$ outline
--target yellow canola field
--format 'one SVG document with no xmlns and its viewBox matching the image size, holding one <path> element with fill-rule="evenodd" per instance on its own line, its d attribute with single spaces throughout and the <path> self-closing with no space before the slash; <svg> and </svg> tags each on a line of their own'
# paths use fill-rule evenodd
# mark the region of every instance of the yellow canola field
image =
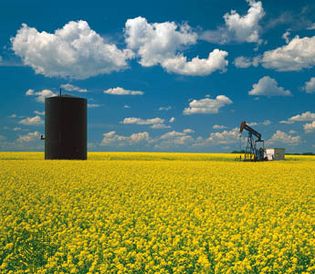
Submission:
<svg viewBox="0 0 315 274">
<path fill-rule="evenodd" d="M 0 153 L 0 273 L 204 273 L 315 273 L 315 157 L 290 156 L 286 161 L 254 163 L 233 161 L 237 155 L 222 154 L 138 153 L 91 153 L 88 161 L 44 161 L 41 153 Z"/>
</svg>

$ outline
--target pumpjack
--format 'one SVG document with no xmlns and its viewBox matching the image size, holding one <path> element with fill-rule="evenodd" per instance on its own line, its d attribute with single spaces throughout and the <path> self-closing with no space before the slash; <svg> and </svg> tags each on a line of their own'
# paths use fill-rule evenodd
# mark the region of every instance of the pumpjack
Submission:
<svg viewBox="0 0 315 274">
<path fill-rule="evenodd" d="M 247 124 L 246 121 L 242 121 L 240 125 L 240 135 L 245 129 L 248 133 L 247 138 L 247 142 L 243 160 L 246 161 L 262 161 L 266 160 L 265 155 L 264 139 L 263 141 L 262 139 L 262 135 L 254 129 Z"/>
</svg>

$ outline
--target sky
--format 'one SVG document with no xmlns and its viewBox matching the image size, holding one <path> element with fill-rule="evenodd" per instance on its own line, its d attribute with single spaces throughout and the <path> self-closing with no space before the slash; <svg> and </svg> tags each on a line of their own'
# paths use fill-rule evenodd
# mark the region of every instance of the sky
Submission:
<svg viewBox="0 0 315 274">
<path fill-rule="evenodd" d="M 51 1 L 45 4 L 41 1 L 22 1 L 12 0 L 0 2 L 0 151 L 42 151 L 44 143 L 39 138 L 45 131 L 45 98 L 58 94 L 60 87 L 64 93 L 88 99 L 88 147 L 90 151 L 166 151 L 227 152 L 243 148 L 245 144 L 239 133 L 240 122 L 244 121 L 261 133 L 267 147 L 283 147 L 289 152 L 315 152 L 315 1 L 271 0 L 241 0 L 221 1 L 217 0 L 171 1 Z"/>
</svg>

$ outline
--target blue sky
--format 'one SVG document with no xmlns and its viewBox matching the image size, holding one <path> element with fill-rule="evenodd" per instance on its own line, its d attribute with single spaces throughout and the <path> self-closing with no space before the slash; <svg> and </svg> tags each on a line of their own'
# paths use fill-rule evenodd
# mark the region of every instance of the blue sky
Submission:
<svg viewBox="0 0 315 274">
<path fill-rule="evenodd" d="M 1 77 L 0 126 L 0 150 L 43 150 L 43 144 L 38 138 L 44 131 L 44 97 L 56 94 L 62 85 L 64 93 L 87 98 L 89 103 L 88 132 L 90 150 L 111 151 L 231 151 L 240 149 L 238 128 L 241 121 L 246 120 L 261 133 L 268 147 L 284 147 L 291 152 L 315 151 L 315 4 L 311 1 L 254 1 L 236 0 L 230 1 L 200 0 L 196 1 L 160 1 L 156 3 L 148 1 L 55 1 L 45 5 L 40 1 L 2 1 L 0 5 L 0 73 Z"/>
</svg>

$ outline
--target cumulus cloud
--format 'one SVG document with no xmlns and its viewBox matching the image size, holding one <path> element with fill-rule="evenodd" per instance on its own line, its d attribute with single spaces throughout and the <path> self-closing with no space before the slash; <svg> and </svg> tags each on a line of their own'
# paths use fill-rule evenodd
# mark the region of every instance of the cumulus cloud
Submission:
<svg viewBox="0 0 315 274">
<path fill-rule="evenodd" d="M 189 62 L 182 52 L 185 48 L 191 45 L 196 44 L 198 36 L 195 32 L 193 32 L 190 26 L 186 24 L 178 25 L 174 22 L 150 23 L 143 17 L 138 17 L 136 18 L 127 20 L 125 26 L 125 40 L 129 49 L 133 50 L 139 58 L 139 62 L 142 66 L 147 67 L 157 65 L 161 65 L 167 72 L 181 74 L 181 75 L 202 76 L 208 75 L 217 70 L 221 70 L 224 71 L 228 63 L 225 59 L 228 54 L 227 52 L 216 49 L 211 52 L 208 57 L 204 59 L 197 57 L 192 58 Z"/>
<path fill-rule="evenodd" d="M 34 114 L 42 116 L 45 115 L 45 111 L 40 111 L 36 110 L 35 109 Z"/>
<path fill-rule="evenodd" d="M 40 139 L 40 135 L 42 135 L 37 131 L 33 131 L 35 132 L 30 132 L 25 135 L 22 135 L 18 137 L 17 142 L 20 143 L 27 143 L 31 142 L 35 140 L 39 140 Z"/>
<path fill-rule="evenodd" d="M 156 117 L 157 118 L 145 119 L 132 117 L 128 117 L 123 119 L 122 124 L 131 124 L 146 125 L 159 124 L 164 122 L 164 119 Z"/>
<path fill-rule="evenodd" d="M 239 135 L 240 137 L 239 128 L 235 128 L 231 130 L 223 130 L 225 131 L 211 133 L 207 139 L 206 142 L 212 144 L 219 144 L 223 145 L 235 143 L 239 141 Z"/>
<path fill-rule="evenodd" d="M 226 96 L 224 95 L 219 95 L 214 99 L 206 98 L 198 100 L 193 100 L 189 103 L 189 107 L 185 108 L 183 112 L 183 114 L 187 115 L 203 113 L 203 114 L 207 114 L 208 113 L 213 114 L 218 113 L 221 108 L 227 105 L 232 104 L 232 100 Z"/>
<path fill-rule="evenodd" d="M 305 133 L 310 133 L 314 131 L 315 131 L 315 121 L 314 121 L 310 123 L 308 123 L 304 125 L 303 126 Z"/>
<path fill-rule="evenodd" d="M 282 37 L 285 41 L 287 44 L 288 44 L 290 40 L 289 41 L 289 37 L 291 33 L 289 31 L 285 31 L 287 32 L 283 33 Z"/>
<path fill-rule="evenodd" d="M 83 93 L 87 92 L 87 89 L 83 88 L 81 88 L 77 86 L 67 83 L 68 84 L 63 84 L 62 83 L 61 88 L 67 91 L 74 91 L 78 92 Z"/>
<path fill-rule="evenodd" d="M 103 146 L 114 144 L 120 146 L 130 145 L 140 143 L 147 142 L 150 138 L 150 136 L 148 132 L 142 132 L 134 133 L 129 136 L 125 136 L 117 134 L 115 131 L 109 131 L 111 132 L 104 133 L 101 145 L 105 145 Z"/>
<path fill-rule="evenodd" d="M 161 108 L 160 106 L 158 110 L 161 111 L 167 111 L 171 110 L 172 107 L 170 106 L 161 106 Z"/>
<path fill-rule="evenodd" d="M 48 89 L 44 89 L 40 91 L 35 91 L 32 89 L 28 89 L 25 94 L 27 95 L 25 96 L 34 96 L 36 99 L 36 101 L 43 103 L 45 102 L 45 98 L 56 96 L 58 95 L 52 91 Z"/>
<path fill-rule="evenodd" d="M 158 142 L 157 147 L 163 148 L 161 147 L 167 147 L 175 145 L 184 145 L 192 141 L 193 141 L 193 137 L 190 134 L 193 132 L 185 130 L 181 132 L 173 130 L 162 135 L 156 140 Z"/>
<path fill-rule="evenodd" d="M 261 1 L 247 0 L 249 7 L 247 14 L 242 16 L 233 9 L 230 13 L 226 13 L 223 17 L 226 25 L 220 27 L 216 30 L 212 30 L 206 31 L 202 34 L 201 39 L 211 42 L 224 44 L 233 41 L 239 42 L 260 43 L 261 41 L 260 36 L 261 28 L 259 24 L 261 19 L 264 17 L 265 13 Z"/>
<path fill-rule="evenodd" d="M 176 117 L 172 117 L 169 119 L 169 123 L 174 123 L 176 119 L 174 118 Z"/>
<path fill-rule="evenodd" d="M 222 129 L 227 128 L 223 125 L 216 124 L 211 127 L 214 129 Z"/>
<path fill-rule="evenodd" d="M 260 57 L 253 57 L 253 58 L 242 56 L 240 56 L 235 58 L 233 64 L 234 62 L 235 67 L 240 68 L 247 68 L 253 66 L 253 67 L 257 67 L 259 65 L 260 61 Z"/>
<path fill-rule="evenodd" d="M 310 80 L 306 82 L 304 88 L 302 89 L 304 89 L 306 93 L 315 93 L 315 77 L 311 77 L 313 78 L 310 78 Z"/>
<path fill-rule="evenodd" d="M 216 148 L 219 144 L 221 146 L 225 146 L 233 144 L 239 144 L 240 140 L 240 138 L 244 139 L 244 138 L 240 136 L 239 129 L 240 128 L 232 128 L 234 129 L 214 132 L 211 132 L 207 138 L 199 137 L 195 138 L 193 143 L 192 146 L 201 148 L 202 147 L 210 147 L 215 146 Z"/>
<path fill-rule="evenodd" d="M 174 150 L 178 149 L 183 150 L 197 150 L 207 148 L 217 148 L 218 146 L 231 149 L 231 146 L 239 146 L 240 138 L 242 143 L 246 142 L 245 137 L 240 136 L 239 128 L 235 128 L 228 130 L 224 130 L 212 132 L 206 137 L 196 136 L 194 130 L 188 128 L 181 131 L 172 130 L 155 137 L 151 137 L 148 132 L 140 132 L 129 135 L 119 135 L 114 130 L 103 134 L 102 145 L 106 145 L 108 146 L 113 145 L 116 147 L 126 147 L 140 144 L 141 148 L 146 146 L 154 150 Z M 291 131 L 288 133 L 278 130 L 273 135 L 267 142 L 268 145 L 296 145 L 301 143 L 301 137 L 294 132 Z M 310 132 L 314 129 L 310 129 Z"/>
<path fill-rule="evenodd" d="M 249 90 L 249 95 L 258 96 L 290 96 L 291 94 L 292 93 L 288 90 L 283 89 L 285 88 L 279 86 L 276 80 L 268 76 L 264 76 L 255 84 L 253 84 L 253 88 L 250 92 Z"/>
<path fill-rule="evenodd" d="M 113 44 L 107 43 L 101 36 L 91 29 L 86 21 L 81 20 L 79 21 L 70 21 L 60 29 L 56 29 L 54 33 L 49 33 L 44 31 L 40 32 L 35 28 L 30 27 L 23 23 L 16 36 L 11 39 L 13 49 L 16 55 L 21 57 L 25 65 L 30 66 L 34 69 L 36 73 L 51 77 L 68 77 L 76 79 L 84 79 L 101 74 L 105 74 L 124 69 L 127 67 L 127 59 L 131 57 L 130 50 L 120 50 Z"/>
<path fill-rule="evenodd" d="M 307 37 L 301 38 L 297 36 L 288 43 L 288 44 L 273 50 L 266 51 L 263 55 L 262 60 L 262 65 L 266 68 L 274 69 L 278 71 L 298 71 L 307 68 L 312 68 L 315 64 L 315 36 L 311 37 Z"/>
<path fill-rule="evenodd" d="M 134 95 L 132 96 L 139 95 L 143 95 L 144 93 L 143 91 L 131 90 L 125 89 L 121 87 L 115 87 L 117 88 L 112 88 L 105 90 L 104 91 L 105 94 L 116 95 Z"/>
<path fill-rule="evenodd" d="M 214 49 L 209 55 L 207 59 L 201 59 L 198 57 L 194 57 L 191 61 L 187 61 L 186 57 L 182 55 L 178 55 L 172 58 L 165 59 L 161 64 L 165 68 L 167 72 L 178 73 L 176 74 L 195 76 L 205 76 L 210 74 L 217 70 L 225 71 L 228 64 L 228 62 L 225 58 L 228 56 L 228 52 L 217 49 Z"/>
<path fill-rule="evenodd" d="M 294 136 L 280 130 L 277 130 L 267 142 L 269 144 L 279 144 L 292 145 L 296 145 L 300 143 L 301 141 L 301 137 L 297 135 Z"/>
<path fill-rule="evenodd" d="M 269 120 L 264 120 L 262 123 L 262 125 L 267 126 L 271 125 L 273 123 Z"/>
<path fill-rule="evenodd" d="M 154 124 L 150 127 L 153 129 L 163 129 L 170 128 L 170 126 L 165 124 Z"/>
<path fill-rule="evenodd" d="M 124 147 L 137 145 L 146 146 L 150 146 L 150 148 L 157 150 L 174 149 L 178 147 L 187 148 L 188 145 L 192 145 L 195 140 L 191 134 L 195 132 L 190 129 L 185 129 L 182 131 L 174 131 L 176 130 L 169 131 L 159 136 L 151 137 L 148 132 L 142 132 L 134 133 L 128 136 L 120 135 L 113 131 L 108 132 L 103 134 L 103 139 L 101 145 L 107 146 L 112 145 L 119 147 Z"/>
<path fill-rule="evenodd" d="M 178 25 L 174 22 L 150 23 L 143 17 L 138 17 L 136 18 L 127 20 L 125 26 L 125 39 L 128 47 L 136 52 L 140 58 L 139 63 L 143 66 L 149 67 L 158 64 L 165 59 L 174 57 L 178 50 L 182 49 L 186 46 L 195 44 L 197 41 L 197 34 L 193 32 L 188 24 Z"/>
<path fill-rule="evenodd" d="M 157 129 L 161 129 L 168 128 L 170 127 L 164 124 L 165 120 L 161 118 L 157 117 L 149 119 L 145 119 L 133 117 L 127 117 L 126 119 L 125 117 L 121 123 L 127 125 L 133 124 L 140 125 L 148 125 L 152 127 L 150 128 Z"/>
<path fill-rule="evenodd" d="M 87 106 L 89 108 L 97 108 L 101 106 L 100 104 L 92 103 L 88 103 Z"/>
<path fill-rule="evenodd" d="M 15 131 L 19 131 L 23 130 L 23 129 L 19 127 L 15 127 L 11 130 Z"/>
<path fill-rule="evenodd" d="M 288 119 L 289 120 L 280 121 L 280 123 L 285 124 L 292 124 L 296 122 L 300 122 L 315 121 L 315 113 L 309 112 L 311 111 L 306 111 L 306 112 L 299 114 L 293 116 Z"/>
<path fill-rule="evenodd" d="M 27 117 L 19 121 L 19 124 L 30 126 L 35 126 L 40 125 L 42 121 L 40 116 L 38 115 L 37 115 L 33 117 Z"/>
<path fill-rule="evenodd" d="M 183 132 L 186 133 L 192 133 L 196 132 L 192 129 L 188 128 L 186 129 L 184 129 Z"/>
<path fill-rule="evenodd" d="M 255 126 L 259 125 L 258 124 L 257 122 L 247 122 L 248 125 L 252 127 Z"/>
</svg>

